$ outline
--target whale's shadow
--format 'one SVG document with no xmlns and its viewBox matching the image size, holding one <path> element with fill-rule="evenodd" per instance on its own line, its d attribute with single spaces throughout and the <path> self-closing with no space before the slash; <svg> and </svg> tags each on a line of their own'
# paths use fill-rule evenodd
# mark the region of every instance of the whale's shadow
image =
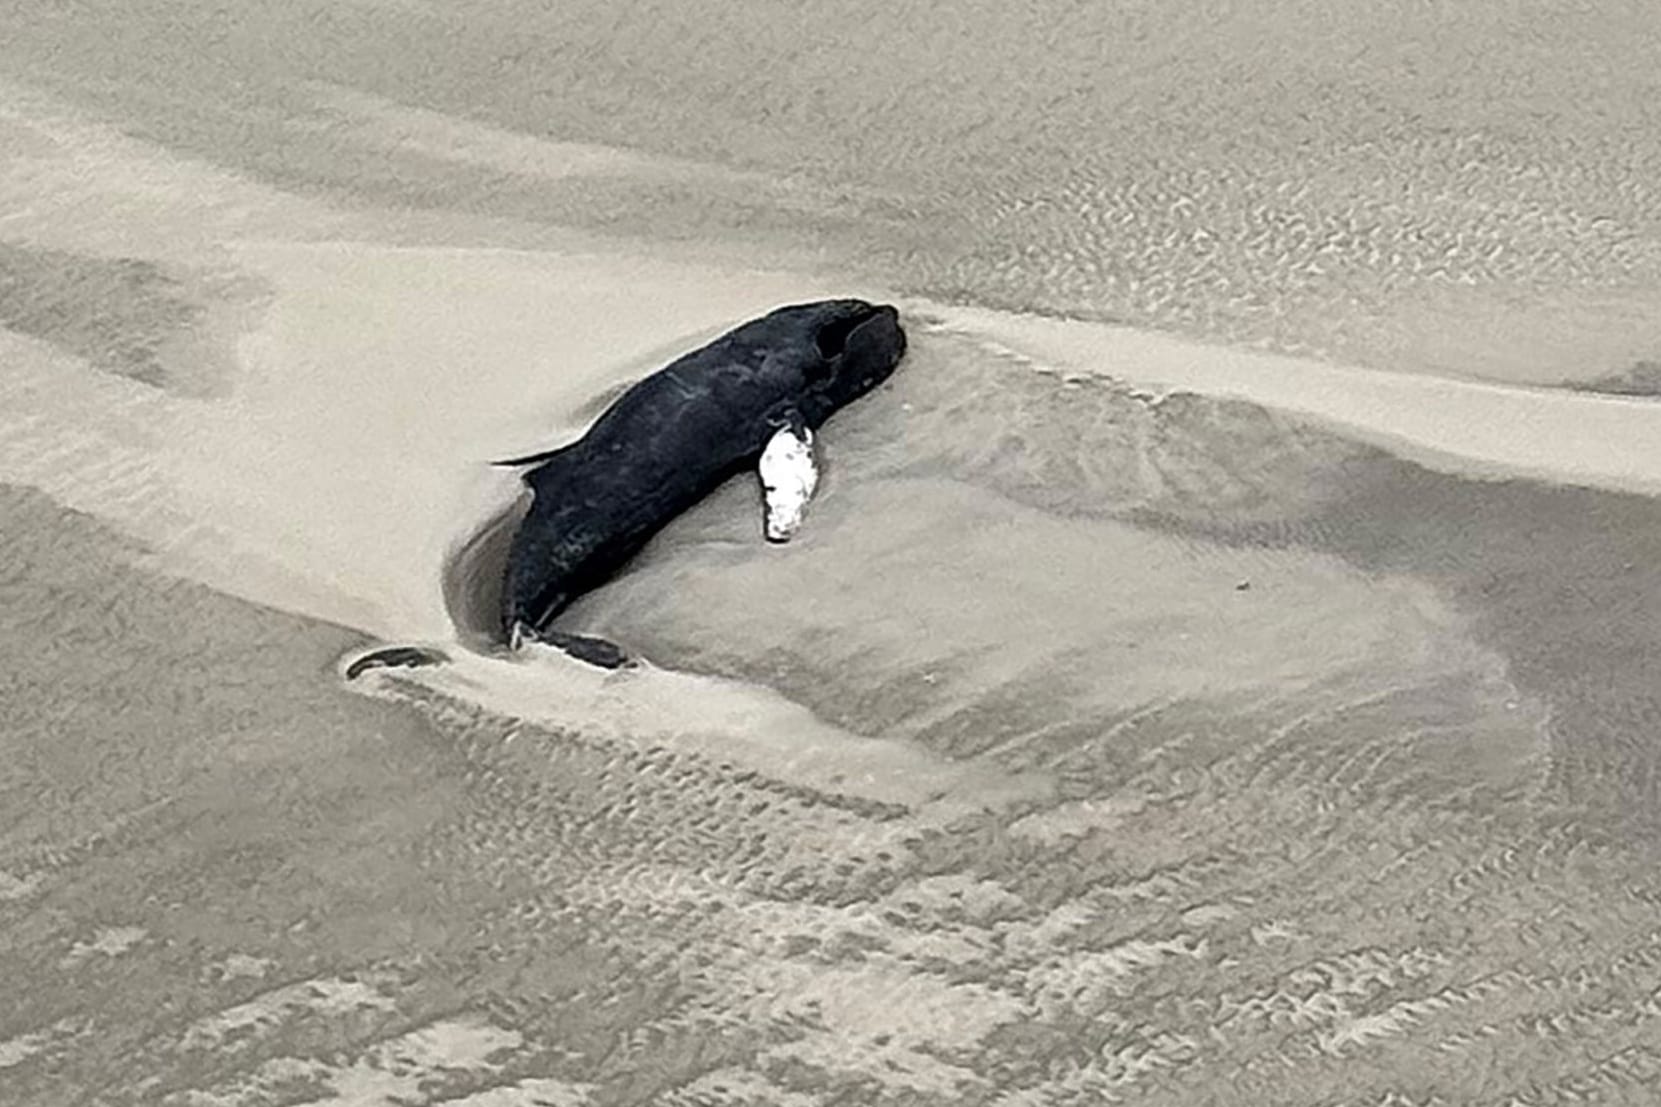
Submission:
<svg viewBox="0 0 1661 1107">
<path fill-rule="evenodd" d="M 499 655 L 505 650 L 517 650 L 517 643 L 508 642 L 502 616 L 502 596 L 513 539 L 533 500 L 527 489 L 510 504 L 488 515 L 446 558 L 441 571 L 441 588 L 445 609 L 458 645 L 474 653 Z M 548 627 L 536 632 L 538 640 L 584 662 L 607 670 L 638 664 L 621 647 L 607 639 Z M 354 664 L 358 672 L 379 665 L 428 665 L 445 659 L 438 651 L 416 649 L 412 651 L 380 651 Z M 600 584 L 617 574 L 616 568 Z"/>
<path fill-rule="evenodd" d="M 468 648 L 481 652 L 499 649 L 505 642 L 501 616 L 505 570 L 514 533 L 530 507 L 532 496 L 525 489 L 509 504 L 486 517 L 448 555 L 442 567 L 441 584 L 444 605 L 459 642 Z"/>
</svg>

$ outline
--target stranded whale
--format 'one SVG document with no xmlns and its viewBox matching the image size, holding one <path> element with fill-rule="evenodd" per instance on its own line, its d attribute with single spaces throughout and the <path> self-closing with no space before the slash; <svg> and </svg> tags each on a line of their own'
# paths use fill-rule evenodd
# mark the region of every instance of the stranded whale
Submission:
<svg viewBox="0 0 1661 1107">
<path fill-rule="evenodd" d="M 509 546 L 503 581 L 499 632 L 511 648 L 539 640 L 601 667 L 616 668 L 627 659 L 622 649 L 602 639 L 559 632 L 550 624 L 575 598 L 605 582 L 666 524 L 740 471 L 757 469 L 765 499 L 764 535 L 771 542 L 786 541 L 796 533 L 819 479 L 813 456 L 813 431 L 834 413 L 886 380 L 906 352 L 906 337 L 895 308 L 852 298 L 785 306 L 744 324 L 637 382 L 616 399 L 579 440 L 563 447 L 495 463 L 530 467 L 523 477 L 533 499 Z M 363 656 L 348 669 L 349 677 L 380 665 L 416 665 L 442 660 L 441 654 L 396 646 Z"/>
</svg>

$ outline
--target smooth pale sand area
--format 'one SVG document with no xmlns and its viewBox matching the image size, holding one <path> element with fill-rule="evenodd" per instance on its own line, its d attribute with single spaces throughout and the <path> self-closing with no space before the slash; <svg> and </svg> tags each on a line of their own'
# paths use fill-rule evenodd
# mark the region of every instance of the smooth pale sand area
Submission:
<svg viewBox="0 0 1661 1107">
<path fill-rule="evenodd" d="M 1661 18 L 1635 4 L 1553 13 L 1549 30 L 1497 2 L 1336 10 L 1324 2 L 957 6 L 950 18 L 877 3 L 681 7 L 373 2 L 201 6 L 93 1 L 30 8 L 0 39 L 0 1104 L 529 1106 L 1654 1104 L 1661 1067 L 1661 403 L 1594 387 L 1658 360 L 1661 276 L 1653 65 Z M 821 491 L 792 544 L 764 544 L 756 482 L 737 479 L 677 521 L 563 624 L 618 639 L 649 663 L 609 674 L 542 652 L 509 661 L 477 646 L 517 478 L 489 461 L 569 441 L 631 380 L 776 303 L 850 293 L 899 303 L 912 345 L 897 375 L 823 428 Z M 343 680 L 348 660 L 383 641 L 440 647 L 448 664 Z"/>
</svg>

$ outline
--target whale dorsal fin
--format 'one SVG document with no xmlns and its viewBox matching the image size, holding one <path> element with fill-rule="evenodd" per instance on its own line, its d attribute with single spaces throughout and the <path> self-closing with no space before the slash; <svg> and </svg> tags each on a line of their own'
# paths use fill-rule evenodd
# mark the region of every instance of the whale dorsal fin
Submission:
<svg viewBox="0 0 1661 1107">
<path fill-rule="evenodd" d="M 808 504 L 817 488 L 819 476 L 814 450 L 814 435 L 799 413 L 792 412 L 767 443 L 760 456 L 757 468 L 765 499 L 764 534 L 769 542 L 779 543 L 788 542 L 800 528 Z"/>
<path fill-rule="evenodd" d="M 544 463 L 566 452 L 571 446 L 563 446 L 552 449 L 518 457 L 493 461 L 489 463 L 496 467 L 516 467 Z"/>
<path fill-rule="evenodd" d="M 559 495 L 565 486 L 571 469 L 571 463 L 579 457 L 581 442 L 493 463 L 497 467 L 525 467 L 520 474 L 521 482 L 531 488 L 540 496 Z"/>
</svg>

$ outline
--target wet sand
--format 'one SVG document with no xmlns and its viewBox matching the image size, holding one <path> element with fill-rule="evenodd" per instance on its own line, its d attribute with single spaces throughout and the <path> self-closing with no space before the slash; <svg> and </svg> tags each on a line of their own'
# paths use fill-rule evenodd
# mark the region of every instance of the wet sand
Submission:
<svg viewBox="0 0 1661 1107">
<path fill-rule="evenodd" d="M 931 298 L 1049 311 L 1320 353 L 1373 367 L 1542 383 L 1603 376 L 1657 355 L 1656 175 L 1661 156 L 1648 107 L 1657 93 L 1655 17 L 1639 4 L 1559 6 L 1527 20 L 1502 0 L 1459 5 L 1389 2 L 1337 14 L 1322 0 L 1131 2 L 1103 8 L 1049 0 L 1020 9 L 974 0 L 937 15 L 870 0 L 790 7 L 731 0 L 714 10 L 583 0 L 550 12 L 527 0 L 502 0 L 481 11 L 428 0 L 228 4 L 207 13 L 188 0 L 87 0 L 71 5 L 33 4 L 0 48 L 6 72 L 157 142 L 280 186 L 358 203 L 582 227 L 613 236 L 721 240 L 748 256 L 782 247 L 874 269 Z"/>
<path fill-rule="evenodd" d="M 1292 1 L 1186 19 L 1146 9 L 961 12 L 961 23 L 849 8 L 828 40 L 758 5 L 694 22 L 670 12 L 563 14 L 559 31 L 512 5 L 467 17 L 417 1 L 202 13 L 159 1 L 42 9 L 0 46 L 12 66 L 0 126 L 0 886 L 0 1102 L 24 1104 L 1356 1104 L 1650 1103 L 1661 1073 L 1660 519 L 1654 401 L 1536 386 L 1598 382 L 1653 357 L 1655 213 L 1639 172 L 1653 156 L 1626 105 L 1652 77 L 1634 65 L 1619 96 L 1569 79 L 1643 49 L 1659 27 L 1636 7 L 1565 17 L 1538 71 L 1498 4 L 1445 15 L 1489 48 L 1473 59 L 1394 5 L 1343 21 Z M 824 428 L 825 483 L 794 543 L 765 546 L 754 483 L 733 481 L 567 617 L 644 653 L 645 669 L 607 675 L 552 656 L 486 657 L 453 621 L 491 574 L 487 529 L 516 491 L 487 461 L 574 437 L 620 385 L 738 320 L 786 300 L 849 291 L 901 299 L 914 342 L 899 374 Z M 342 664 L 375 640 L 439 644 L 452 664 L 343 682 Z"/>
</svg>

